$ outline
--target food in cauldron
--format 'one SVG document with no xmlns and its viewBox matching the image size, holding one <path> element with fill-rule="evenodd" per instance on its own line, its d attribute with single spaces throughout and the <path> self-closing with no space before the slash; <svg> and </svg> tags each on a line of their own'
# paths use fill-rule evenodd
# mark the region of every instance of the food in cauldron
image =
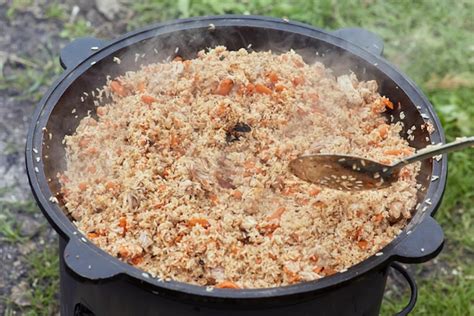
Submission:
<svg viewBox="0 0 474 316">
<path fill-rule="evenodd" d="M 109 81 L 99 98 L 111 97 L 110 101 L 82 119 L 74 135 L 65 137 L 68 168 L 60 176 L 62 198 L 76 225 L 94 243 L 111 254 L 159 278 L 221 288 L 260 288 L 280 286 L 318 279 L 344 270 L 376 253 L 395 238 L 407 223 L 416 204 L 418 164 L 403 167 L 399 181 L 389 188 L 371 191 L 345 192 L 324 188 L 302 181 L 287 171 L 288 162 L 300 154 L 321 153 L 351 154 L 389 163 L 415 151 L 400 135 L 401 123 L 388 122 L 382 112 L 395 106 L 388 98 L 379 95 L 376 81 L 359 81 L 354 74 L 336 76 L 321 63 L 307 64 L 293 51 L 279 55 L 268 52 L 228 51 L 223 46 L 199 52 L 196 59 L 184 60 L 179 57 L 170 62 L 152 64 Z"/>
</svg>

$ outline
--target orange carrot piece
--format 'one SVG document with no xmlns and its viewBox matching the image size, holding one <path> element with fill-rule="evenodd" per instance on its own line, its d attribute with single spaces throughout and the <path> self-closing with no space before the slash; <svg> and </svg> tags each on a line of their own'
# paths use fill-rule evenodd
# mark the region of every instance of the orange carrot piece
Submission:
<svg viewBox="0 0 474 316">
<path fill-rule="evenodd" d="M 181 233 L 179 234 L 174 238 L 173 243 L 176 244 L 180 242 L 184 236 L 185 235 Z"/>
<path fill-rule="evenodd" d="M 277 74 L 274 72 L 270 72 L 268 75 L 269 80 L 273 83 L 276 84 L 274 83 L 278 82 L 279 78 Z"/>
<path fill-rule="evenodd" d="M 323 273 L 324 271 L 325 276 L 329 276 L 335 274 L 337 271 L 332 268 L 328 267 L 324 267 Z"/>
<path fill-rule="evenodd" d="M 116 189 L 118 186 L 115 182 L 111 181 L 110 181 L 108 182 L 107 182 L 105 186 L 107 190 L 110 190 L 108 191 Z"/>
<path fill-rule="evenodd" d="M 215 287 L 217 288 L 234 289 L 240 289 L 240 287 L 232 281 L 227 280 L 222 282 L 221 282 L 216 285 Z"/>
<path fill-rule="evenodd" d="M 141 95 L 141 100 L 146 104 L 151 104 L 155 102 L 156 102 L 156 98 L 155 98 L 152 96 L 147 95 L 143 95 L 142 97 Z"/>
<path fill-rule="evenodd" d="M 120 217 L 118 226 L 124 228 L 127 226 L 127 222 L 125 217 Z"/>
<path fill-rule="evenodd" d="M 267 220 L 272 220 L 277 219 L 279 220 L 284 212 L 286 211 L 286 208 L 284 207 L 279 207 L 271 214 L 267 217 Z"/>
<path fill-rule="evenodd" d="M 359 240 L 357 244 L 359 248 L 363 250 L 367 249 L 368 243 L 366 240 Z"/>
<path fill-rule="evenodd" d="M 122 236 L 123 237 L 124 237 L 127 231 L 127 222 L 125 217 L 121 217 L 119 220 L 119 222 L 118 226 L 122 228 L 123 229 Z"/>
<path fill-rule="evenodd" d="M 134 265 L 137 265 L 142 262 L 144 258 L 143 259 L 143 255 L 138 255 L 134 257 L 129 261 Z"/>
<path fill-rule="evenodd" d="M 78 187 L 80 191 L 84 191 L 86 190 L 88 186 L 85 182 L 80 182 L 82 183 L 79 183 Z"/>
<path fill-rule="evenodd" d="M 118 252 L 119 257 L 122 258 L 127 258 L 129 255 L 129 253 L 126 247 L 122 246 L 120 246 Z"/>
<path fill-rule="evenodd" d="M 290 270 L 284 266 L 283 269 L 283 270 L 288 277 L 290 283 L 294 283 L 300 281 L 301 279 L 301 277 L 296 273 Z"/>
<path fill-rule="evenodd" d="M 322 208 L 326 207 L 326 204 L 324 202 L 320 201 L 315 201 L 317 202 L 313 203 L 313 207 L 318 208 Z"/>
<path fill-rule="evenodd" d="M 273 91 L 264 85 L 262 84 L 256 84 L 255 87 L 256 92 L 262 94 L 271 94 L 272 92 Z"/>
<path fill-rule="evenodd" d="M 173 61 L 176 62 L 182 62 L 184 60 L 181 56 L 177 56 L 175 57 L 174 57 Z"/>
<path fill-rule="evenodd" d="M 255 91 L 255 85 L 251 83 L 249 83 L 248 85 L 247 83 L 246 90 L 246 94 L 250 95 L 254 93 Z"/>
<path fill-rule="evenodd" d="M 225 79 L 220 82 L 218 87 L 215 92 L 217 94 L 225 96 L 229 94 L 234 84 L 232 79 Z"/>
<path fill-rule="evenodd" d="M 235 255 L 236 254 L 239 252 L 239 248 L 234 244 L 232 244 L 229 249 L 231 253 Z"/>
<path fill-rule="evenodd" d="M 383 219 L 383 216 L 380 212 L 379 214 L 375 215 L 372 217 L 372 221 L 376 223 L 380 223 Z"/>
<path fill-rule="evenodd" d="M 321 189 L 319 188 L 314 188 L 310 190 L 309 193 L 310 196 L 313 197 L 317 195 L 321 192 Z"/>
<path fill-rule="evenodd" d="M 394 109 L 394 105 L 393 104 L 388 98 L 384 97 L 382 97 L 382 101 L 384 105 L 388 108 L 392 110 Z"/>
<path fill-rule="evenodd" d="M 99 234 L 98 234 L 94 232 L 89 232 L 87 235 L 88 238 L 90 239 L 99 237 Z"/>
<path fill-rule="evenodd" d="M 277 92 L 281 92 L 286 88 L 282 85 L 275 85 L 275 91 Z"/>
<path fill-rule="evenodd" d="M 207 228 L 211 225 L 210 224 L 207 219 L 201 218 L 192 218 L 188 220 L 187 225 L 190 227 L 194 227 L 195 225 L 199 225 L 203 227 L 203 228 Z"/>
<path fill-rule="evenodd" d="M 242 198 L 242 194 L 239 190 L 235 190 L 232 194 L 234 198 L 235 198 L 239 200 Z"/>
<path fill-rule="evenodd" d="M 392 149 L 384 151 L 384 154 L 387 155 L 398 155 L 402 154 L 402 151 L 399 149 Z"/>
<path fill-rule="evenodd" d="M 263 226 L 257 225 L 256 227 L 259 232 L 264 235 L 267 236 L 271 237 L 273 233 L 276 229 L 280 227 L 280 225 L 275 223 L 273 223 Z"/>
<path fill-rule="evenodd" d="M 124 97 L 128 95 L 128 91 L 120 82 L 113 80 L 115 81 L 111 81 L 110 86 L 111 90 L 116 94 L 122 97 Z"/>
<path fill-rule="evenodd" d="M 390 149 L 383 152 L 385 153 L 383 154 L 388 155 L 395 155 L 397 156 L 402 154 L 406 155 L 410 155 L 413 153 L 408 149 Z"/>
</svg>

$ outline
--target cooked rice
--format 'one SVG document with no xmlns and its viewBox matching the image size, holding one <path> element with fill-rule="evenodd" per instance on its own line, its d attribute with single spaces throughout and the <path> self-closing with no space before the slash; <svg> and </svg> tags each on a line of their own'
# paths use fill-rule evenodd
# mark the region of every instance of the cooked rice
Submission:
<svg viewBox="0 0 474 316">
<path fill-rule="evenodd" d="M 82 119 L 74 135 L 66 137 L 67 170 L 59 176 L 62 186 L 62 198 L 76 225 L 94 243 L 112 255 L 157 277 L 207 286 L 238 288 L 259 288 L 280 286 L 318 279 L 346 269 L 377 253 L 395 237 L 406 224 L 416 203 L 416 183 L 417 165 L 409 165 L 402 170 L 400 180 L 387 189 L 356 192 L 341 192 L 304 182 L 288 172 L 288 161 L 301 154 L 322 152 L 356 155 L 388 163 L 414 151 L 400 135 L 401 124 L 388 124 L 382 114 L 390 102 L 378 94 L 376 81 L 358 81 L 354 74 L 336 77 L 321 63 L 307 64 L 293 51 L 280 55 L 267 52 L 228 51 L 222 46 L 206 52 L 201 51 L 196 59 L 146 65 L 138 72 L 129 72 L 109 84 L 104 91 L 114 99 L 109 104 L 97 108 L 97 116 Z"/>
</svg>

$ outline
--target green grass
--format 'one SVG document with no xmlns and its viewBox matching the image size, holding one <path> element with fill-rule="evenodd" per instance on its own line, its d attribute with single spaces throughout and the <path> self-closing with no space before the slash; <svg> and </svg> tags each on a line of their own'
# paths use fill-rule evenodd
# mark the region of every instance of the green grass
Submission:
<svg viewBox="0 0 474 316">
<path fill-rule="evenodd" d="M 20 227 L 20 223 L 16 219 L 17 214 L 22 213 L 30 214 L 38 212 L 38 208 L 36 204 L 33 200 L 19 201 L 8 201 L 0 200 L 0 242 L 19 243 L 25 241 L 26 237 L 21 235 Z M 5 187 L 0 189 L 0 197 L 7 193 L 9 188 Z"/>
<path fill-rule="evenodd" d="M 53 246 L 49 246 L 45 248 L 34 252 L 23 259 L 27 262 L 28 269 L 26 279 L 28 286 L 28 291 L 26 295 L 29 303 L 28 306 L 18 307 L 14 303 L 9 297 L 0 297 L 0 303 L 4 304 L 5 308 L 4 316 L 23 315 L 29 316 L 46 315 L 56 315 L 59 309 L 58 298 L 59 281 L 58 277 L 59 267 L 59 257 L 57 247 Z"/>
<path fill-rule="evenodd" d="M 78 20 L 72 23 L 65 23 L 64 28 L 59 34 L 60 37 L 71 40 L 75 38 L 87 36 L 92 36 L 94 33 L 92 27 L 89 22 L 82 18 L 79 18 Z"/>
<path fill-rule="evenodd" d="M 16 215 L 20 213 L 32 214 L 38 211 L 38 208 L 36 204 L 33 200 L 17 201 L 9 201 L 3 199 L 7 194 L 11 192 L 12 188 L 7 186 L 0 188 L 0 241 L 5 242 L 12 243 L 16 243 L 25 241 L 25 237 L 21 235 L 20 228 L 20 223 L 16 219 Z"/>
<path fill-rule="evenodd" d="M 53 2 L 47 6 L 45 11 L 44 14 L 44 18 L 49 19 L 54 19 L 63 21 L 67 21 L 68 15 L 66 11 L 64 6 L 57 2 Z"/>
<path fill-rule="evenodd" d="M 31 286 L 30 298 L 31 300 L 31 305 L 22 311 L 24 315 L 54 315 L 58 308 L 57 304 L 59 283 L 58 277 L 59 265 L 59 258 L 57 248 L 53 246 L 54 247 L 46 248 L 40 252 L 33 252 L 33 254 L 27 258 L 29 265 L 27 280 Z"/>
<path fill-rule="evenodd" d="M 31 7 L 34 2 L 34 0 L 12 0 L 9 5 L 7 10 L 6 15 L 8 19 L 12 20 L 14 19 L 17 12 L 26 10 L 30 7 Z"/>
<path fill-rule="evenodd" d="M 16 222 L 13 216 L 9 216 L 6 214 L 0 213 L 0 241 L 12 243 L 16 243 L 24 241 L 24 237 L 21 235 L 18 222 Z"/>
<path fill-rule="evenodd" d="M 365 0 L 361 1 L 345 0 L 289 0 L 285 1 L 269 0 L 226 1 L 218 0 L 139 0 L 127 4 L 134 14 L 127 26 L 132 29 L 151 23 L 183 17 L 203 15 L 234 13 L 239 14 L 256 14 L 283 17 L 304 22 L 327 29 L 355 26 L 363 27 L 381 35 L 385 42 L 385 57 L 404 71 L 423 89 L 435 107 L 443 125 L 448 141 L 463 135 L 474 135 L 474 17 L 474 0 L 450 1 L 410 1 L 406 0 L 388 1 Z M 474 149 L 449 155 L 449 171 L 448 184 L 443 203 L 436 216 L 446 234 L 447 246 L 440 257 L 435 271 L 425 273 L 430 264 L 418 265 L 417 276 L 420 292 L 414 315 L 473 315 L 474 282 L 471 278 L 474 274 L 472 262 L 474 257 L 474 180 Z M 38 53 L 31 56 L 22 56 L 26 63 L 10 66 L 4 78 L 0 77 L 0 90 L 13 91 L 17 98 L 36 102 L 52 79 L 60 71 L 56 51 L 54 55 L 44 53 L 38 60 Z M 57 271 L 53 252 L 49 252 L 39 259 L 52 263 L 49 267 L 32 264 L 30 274 L 42 287 L 32 293 L 36 305 L 53 306 L 57 287 Z M 92 28 L 81 15 L 74 23 L 68 23 L 67 16 L 68 9 L 53 1 L 44 11 L 43 16 L 61 23 L 63 31 L 54 36 L 66 39 L 93 34 Z M 401 309 L 407 301 L 406 294 L 395 292 L 386 295 L 382 310 L 382 315 L 389 315 Z M 13 0 L 7 14 L 10 19 L 14 19 L 16 13 L 26 10 L 31 0 Z M 14 240 L 17 236 L 14 226 L 7 235 Z M 40 309 L 33 308 L 27 312 L 32 315 Z M 439 272 L 441 266 L 448 270 L 447 274 Z M 463 273 L 456 275 L 450 273 L 454 269 Z"/>
<path fill-rule="evenodd" d="M 45 90 L 44 90 L 62 70 L 58 62 L 57 56 L 52 56 L 48 47 L 39 48 L 40 52 L 33 58 L 28 56 L 22 57 L 17 59 L 17 62 L 11 64 L 7 71 L 6 69 L 0 77 L 0 92 L 5 91 L 9 91 L 18 101 L 25 100 L 35 102 L 39 101 Z"/>
</svg>

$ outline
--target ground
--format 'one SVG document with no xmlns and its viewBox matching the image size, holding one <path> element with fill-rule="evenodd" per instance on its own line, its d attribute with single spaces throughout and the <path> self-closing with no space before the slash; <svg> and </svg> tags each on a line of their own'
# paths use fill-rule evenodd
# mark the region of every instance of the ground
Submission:
<svg viewBox="0 0 474 316">
<path fill-rule="evenodd" d="M 33 202 L 25 173 L 23 154 L 27 125 L 34 107 L 53 80 L 61 71 L 57 57 L 61 48 L 74 38 L 86 35 L 108 38 L 150 23 L 181 17 L 211 14 L 235 13 L 268 15 L 302 21 L 322 28 L 331 29 L 348 26 L 361 26 L 379 34 L 385 39 L 385 57 L 405 72 L 425 91 L 441 119 L 449 141 L 460 135 L 474 135 L 474 4 L 473 0 L 447 1 L 383 1 L 367 0 L 359 1 L 305 0 L 297 1 L 249 0 L 234 1 L 150 0 L 132 1 L 94 0 L 59 1 L 47 0 L 0 0 L 0 268 L 0 314 L 53 315 L 58 314 L 58 276 L 57 237 Z M 474 315 L 474 229 L 474 149 L 449 155 L 449 179 L 444 201 L 436 216 L 447 234 L 445 248 L 439 257 L 427 263 L 408 267 L 418 281 L 420 292 L 414 315 Z M 392 314 L 400 309 L 407 301 L 407 287 L 397 276 L 389 281 L 381 314 Z"/>
</svg>

